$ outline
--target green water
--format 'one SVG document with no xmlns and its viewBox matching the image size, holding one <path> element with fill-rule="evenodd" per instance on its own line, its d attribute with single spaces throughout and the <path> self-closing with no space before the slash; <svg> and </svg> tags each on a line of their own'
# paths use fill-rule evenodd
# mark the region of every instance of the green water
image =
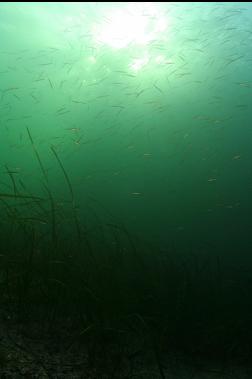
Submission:
<svg viewBox="0 0 252 379">
<path fill-rule="evenodd" d="M 252 76 L 252 3 L 150 3 L 143 5 L 139 3 L 21 3 L 0 3 L 0 193 L 46 197 L 45 182 L 59 202 L 72 201 L 71 187 L 80 223 L 93 230 L 98 239 L 103 225 L 110 222 L 123 224 L 131 235 L 164 252 L 225 254 L 236 256 L 249 254 L 252 246 L 251 199 L 252 172 L 251 167 L 252 118 L 251 114 Z M 28 206 L 24 217 L 39 217 Z M 56 152 L 68 178 L 68 182 L 52 148 Z M 10 222 L 6 214 L 0 223 Z M 44 174 L 36 155 L 36 151 L 40 158 Z M 16 209 L 22 213 L 17 203 Z"/>
</svg>

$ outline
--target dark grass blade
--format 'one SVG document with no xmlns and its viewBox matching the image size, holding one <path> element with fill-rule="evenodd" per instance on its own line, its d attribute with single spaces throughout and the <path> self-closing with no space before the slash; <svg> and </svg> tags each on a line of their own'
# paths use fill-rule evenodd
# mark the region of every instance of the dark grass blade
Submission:
<svg viewBox="0 0 252 379">
<path fill-rule="evenodd" d="M 42 198 L 41 197 L 28 195 L 18 194 L 1 193 L 0 194 L 0 198 L 10 198 L 15 199 L 13 198 L 22 199 L 27 199 L 42 200 L 46 200 Z"/>
<path fill-rule="evenodd" d="M 74 195 L 72 185 L 70 181 L 69 177 L 60 159 L 54 147 L 52 146 L 51 145 L 51 149 L 63 173 L 69 189 L 69 191 L 71 195 L 71 199 L 73 214 L 75 224 L 78 237 L 78 241 L 80 245 L 81 239 L 81 230 L 79 222 L 76 211 L 75 203 L 74 199 Z"/>
<path fill-rule="evenodd" d="M 18 191 L 17 192 L 17 188 L 15 180 L 13 176 L 13 174 L 9 169 L 7 165 L 5 165 L 6 171 L 6 172 L 9 176 L 11 180 L 13 186 L 14 194 L 16 195 Z"/>
<path fill-rule="evenodd" d="M 74 203 L 74 198 L 72 186 L 70 180 L 66 171 L 56 151 L 52 145 L 51 148 L 51 149 L 59 164 L 61 168 L 65 178 L 68 185 L 71 196 L 72 203 L 73 201 Z"/>
<path fill-rule="evenodd" d="M 48 186 L 44 184 L 45 189 L 47 192 L 50 200 L 51 216 L 51 222 L 52 226 L 51 235 L 53 245 L 56 246 L 57 244 L 57 237 L 56 222 L 56 218 L 55 205 L 53 197 L 50 190 Z"/>
<path fill-rule="evenodd" d="M 28 126 L 27 129 L 28 135 L 32 145 L 34 153 L 35 153 L 37 159 L 41 170 L 44 177 L 47 183 L 48 181 L 48 177 L 44 167 L 41 160 L 38 152 L 36 148 L 30 132 Z"/>
</svg>

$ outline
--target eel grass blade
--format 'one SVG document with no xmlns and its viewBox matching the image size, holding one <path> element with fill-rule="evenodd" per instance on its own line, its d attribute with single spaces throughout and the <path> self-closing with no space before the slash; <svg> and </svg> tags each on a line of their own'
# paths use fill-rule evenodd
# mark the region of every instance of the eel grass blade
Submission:
<svg viewBox="0 0 252 379">
<path fill-rule="evenodd" d="M 48 182 L 48 178 L 46 172 L 39 155 L 37 150 L 36 148 L 30 132 L 28 127 L 26 127 L 28 134 L 30 140 L 35 154 L 39 164 L 41 170 L 44 177 L 46 181 L 47 182 Z"/>
<path fill-rule="evenodd" d="M 69 189 L 71 196 L 72 209 L 73 211 L 74 220 L 76 227 L 78 237 L 78 241 L 80 244 L 81 238 L 81 231 L 79 223 L 76 212 L 74 197 L 73 190 L 69 177 L 58 155 L 54 147 L 52 146 L 51 145 L 51 149 L 55 157 L 58 162 L 59 166 L 60 166 L 63 173 Z"/>
<path fill-rule="evenodd" d="M 56 151 L 52 145 L 51 148 L 51 149 L 59 164 L 65 177 L 66 181 L 68 185 L 71 196 L 72 203 L 74 202 L 74 198 L 72 186 L 70 180 L 66 171 L 64 168 L 64 167 Z"/>
<path fill-rule="evenodd" d="M 36 196 L 27 195 L 17 194 L 1 193 L 0 194 L 0 198 L 4 197 L 5 198 L 14 198 L 31 199 L 40 200 L 44 200 L 43 198 Z"/>
</svg>

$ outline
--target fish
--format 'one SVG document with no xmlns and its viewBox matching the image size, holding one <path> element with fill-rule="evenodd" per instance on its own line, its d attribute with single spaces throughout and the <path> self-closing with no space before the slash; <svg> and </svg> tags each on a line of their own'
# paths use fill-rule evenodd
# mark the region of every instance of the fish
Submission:
<svg viewBox="0 0 252 379">
<path fill-rule="evenodd" d="M 208 181 L 211 182 L 218 180 L 215 178 L 209 178 Z"/>
</svg>

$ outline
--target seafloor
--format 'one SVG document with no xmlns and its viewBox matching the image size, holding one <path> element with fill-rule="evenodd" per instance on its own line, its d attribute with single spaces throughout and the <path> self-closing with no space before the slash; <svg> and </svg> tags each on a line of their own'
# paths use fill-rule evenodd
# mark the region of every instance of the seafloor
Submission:
<svg viewBox="0 0 252 379">
<path fill-rule="evenodd" d="M 29 378 L 47 378 L 58 379 L 62 378 L 107 379 L 119 378 L 128 379 L 159 379 L 252 379 L 252 366 L 246 361 L 219 361 L 206 359 L 195 354 L 190 356 L 178 351 L 170 351 L 160 357 L 161 369 L 154 354 L 141 340 L 129 340 L 128 346 L 119 346 L 108 344 L 107 349 L 96 347 L 92 353 L 88 352 L 86 344 L 75 338 L 69 332 L 67 321 L 63 324 L 54 326 L 54 332 L 44 328 L 35 321 L 31 324 L 19 320 L 9 311 L 2 309 L 0 327 L 0 379 Z M 91 356 L 95 350 L 95 357 Z"/>
</svg>

